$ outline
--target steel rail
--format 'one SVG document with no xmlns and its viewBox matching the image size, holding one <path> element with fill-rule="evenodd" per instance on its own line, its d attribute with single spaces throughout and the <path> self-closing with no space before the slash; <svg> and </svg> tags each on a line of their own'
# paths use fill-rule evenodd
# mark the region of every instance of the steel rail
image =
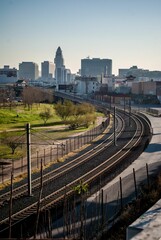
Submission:
<svg viewBox="0 0 161 240">
<path fill-rule="evenodd" d="M 55 192 L 54 195 L 56 195 L 61 192 L 63 192 L 63 196 L 64 198 L 64 193 L 63 191 L 70 187 L 71 189 L 77 183 L 79 183 L 79 181 L 83 180 L 84 183 L 88 183 L 88 184 L 102 173 L 107 171 L 107 167 L 109 171 L 115 164 L 118 164 L 131 150 L 134 147 L 139 143 L 142 137 L 143 132 L 143 125 L 140 120 L 141 126 L 141 130 L 139 130 L 140 133 L 138 138 L 136 140 L 136 138 L 138 131 L 138 123 L 137 125 L 137 129 L 132 139 L 120 150 L 113 155 L 104 162 L 82 176 L 75 181 L 72 182 L 61 189 Z M 56 197 L 56 200 L 52 202 L 51 199 L 52 196 L 53 198 L 53 194 L 51 194 L 46 198 L 42 199 L 42 203 L 44 201 L 43 207 L 41 208 L 42 210 L 54 204 L 55 204 L 56 201 L 61 201 L 59 200 L 63 197 Z M 67 191 L 65 191 L 66 195 L 70 195 L 69 194 L 74 191 L 70 189 L 67 193 Z M 50 201 L 48 204 L 47 201 L 49 197 Z"/>
<path fill-rule="evenodd" d="M 47 208 L 49 208 L 54 205 L 58 202 L 62 200 L 64 197 L 64 193 L 67 196 L 73 193 L 73 191 L 72 187 L 75 186 L 81 179 L 85 180 L 83 181 L 89 183 L 92 181 L 101 174 L 109 169 L 110 169 L 123 159 L 131 150 L 131 149 L 139 143 L 144 131 L 143 129 L 143 125 L 140 120 L 137 121 L 140 121 L 140 129 L 139 131 L 139 126 L 137 122 L 137 127 L 134 135 L 132 139 L 119 151 L 111 157 L 109 158 L 104 162 L 90 171 L 86 173 L 80 177 L 58 190 L 52 193 L 45 197 L 41 200 L 41 210 L 43 210 Z M 18 212 L 12 215 L 12 221 L 20 221 L 30 215 L 35 213 L 37 208 L 37 201 L 29 206 Z M 8 222 L 8 218 L 7 218 L 3 220 L 2 219 L 1 224 L 6 223 Z"/>
<path fill-rule="evenodd" d="M 102 142 L 92 149 L 91 149 L 80 156 L 75 158 L 72 162 L 69 162 L 65 163 L 61 166 L 45 174 L 43 178 L 43 184 L 46 185 L 51 181 L 52 181 L 64 174 L 71 169 L 78 166 L 79 165 L 86 161 L 87 161 L 95 155 L 99 153 L 98 152 L 103 150 L 104 147 L 107 147 L 111 145 L 112 144 L 113 132 L 112 134 L 103 140 Z M 27 193 L 27 183 L 13 189 L 13 199 L 15 199 L 19 198 Z M 0 196 L 0 203 L 3 207 L 3 202 L 7 203 L 8 200 L 9 202 L 10 196 L 10 191 L 9 191 Z M 117 132 L 117 136 L 115 137 L 119 137 L 124 128 L 123 120 L 117 113 L 117 120 L 118 122 L 121 121 L 122 123 L 122 127 L 119 129 L 118 123 L 116 130 Z M 40 181 L 40 177 L 38 177 L 32 181 L 33 191 L 39 187 Z M 103 144 L 107 143 L 106 142 L 108 143 L 102 148 Z M 92 150 L 96 150 L 97 148 L 97 152 Z M 90 154 L 90 158 L 89 156 L 86 156 Z"/>
</svg>

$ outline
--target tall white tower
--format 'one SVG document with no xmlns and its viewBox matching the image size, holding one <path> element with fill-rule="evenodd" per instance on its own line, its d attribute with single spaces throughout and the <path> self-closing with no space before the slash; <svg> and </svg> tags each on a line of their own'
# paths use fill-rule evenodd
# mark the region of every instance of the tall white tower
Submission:
<svg viewBox="0 0 161 240">
<path fill-rule="evenodd" d="M 64 82 L 64 72 L 65 70 L 64 61 L 61 48 L 59 46 L 58 49 L 57 49 L 54 61 L 55 65 L 55 76 L 57 84 L 63 84 Z"/>
</svg>

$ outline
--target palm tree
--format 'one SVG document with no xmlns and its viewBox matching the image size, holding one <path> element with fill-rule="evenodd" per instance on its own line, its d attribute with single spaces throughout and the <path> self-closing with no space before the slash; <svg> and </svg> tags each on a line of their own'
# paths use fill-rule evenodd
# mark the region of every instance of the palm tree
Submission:
<svg viewBox="0 0 161 240">
<path fill-rule="evenodd" d="M 81 224 L 80 229 L 80 239 L 83 240 L 84 238 L 84 232 L 83 228 L 85 216 L 85 197 L 84 197 L 85 195 L 88 191 L 88 184 L 84 183 L 83 184 L 83 180 L 80 180 L 80 183 L 78 185 L 74 187 L 74 191 L 79 195 L 80 195 L 81 199 L 80 210 L 80 220 Z"/>
</svg>

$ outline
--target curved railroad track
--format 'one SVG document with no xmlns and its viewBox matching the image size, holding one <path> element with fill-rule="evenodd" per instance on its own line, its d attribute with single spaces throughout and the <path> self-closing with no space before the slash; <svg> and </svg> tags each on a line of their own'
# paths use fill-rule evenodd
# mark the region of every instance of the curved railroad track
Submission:
<svg viewBox="0 0 161 240">
<path fill-rule="evenodd" d="M 59 168 L 52 171 L 53 172 L 48 173 L 43 176 L 43 192 L 41 202 L 41 210 L 52 208 L 52 206 L 58 203 L 64 199 L 64 195 L 68 196 L 74 193 L 73 187 L 77 185 L 81 179 L 82 180 L 90 185 L 96 179 L 106 172 L 106 173 L 110 173 L 111 170 L 123 161 L 123 160 L 131 151 L 134 148 L 140 144 L 144 135 L 147 130 L 144 126 L 143 121 L 138 115 L 132 114 L 130 118 L 130 125 L 128 114 L 124 112 L 120 112 L 117 118 L 117 124 L 116 133 L 117 143 L 116 147 L 113 143 L 113 134 L 110 132 L 103 140 L 98 146 L 91 150 L 87 153 L 79 157 L 74 160 L 63 165 Z M 12 224 L 16 223 L 29 216 L 37 212 L 37 205 L 39 194 L 40 178 L 34 180 L 34 197 L 28 197 L 24 196 L 26 185 L 20 187 L 14 190 L 14 197 L 17 200 L 13 201 L 12 220 Z M 0 209 L 1 210 L 0 223 L 0 232 L 4 229 L 9 220 L 8 213 L 8 204 L 3 204 Z M 7 192 L 3 199 L 8 200 Z"/>
<path fill-rule="evenodd" d="M 109 128 L 109 131 L 100 142 L 100 143 L 93 148 L 79 156 L 74 158 L 72 161 L 64 162 L 64 164 L 48 172 L 43 175 L 43 186 L 44 186 L 55 180 L 60 177 L 66 174 L 66 172 L 67 172 L 84 163 L 94 156 L 95 155 L 104 149 L 104 147 L 108 147 L 112 144 L 113 140 L 113 133 Z M 27 196 L 27 183 L 24 183 L 23 185 L 15 187 L 13 191 L 12 199 L 17 199 L 23 196 Z M 116 137 L 118 137 L 123 130 L 124 128 L 124 124 L 123 119 L 119 116 L 117 116 L 116 120 L 117 124 L 116 131 L 117 132 Z M 10 199 L 10 191 L 7 191 L 0 196 L 0 204 L 2 207 L 5 203 L 6 205 Z M 34 193 L 40 186 L 40 173 L 32 182 L 32 189 Z"/>
</svg>

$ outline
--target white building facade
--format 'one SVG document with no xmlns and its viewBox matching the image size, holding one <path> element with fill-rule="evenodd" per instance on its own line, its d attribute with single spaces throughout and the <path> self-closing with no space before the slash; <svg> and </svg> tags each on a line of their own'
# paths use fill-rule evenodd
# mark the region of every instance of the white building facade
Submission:
<svg viewBox="0 0 161 240">
<path fill-rule="evenodd" d="M 69 87 L 66 85 L 71 85 L 69 84 L 73 83 L 73 75 L 70 70 L 71 69 L 67 69 L 64 64 L 64 60 L 61 48 L 59 47 L 58 46 L 54 60 L 55 66 L 55 73 L 56 85 L 57 89 L 64 88 L 65 89 Z"/>
<path fill-rule="evenodd" d="M 64 77 L 65 75 L 64 70 L 65 72 L 64 59 L 62 53 L 62 51 L 60 47 L 57 48 L 59 49 L 57 49 L 54 61 L 55 65 L 55 75 L 56 81 L 59 86 L 59 84 L 63 84 L 65 83 L 65 79 Z"/>
<path fill-rule="evenodd" d="M 83 77 L 77 76 L 75 79 L 75 90 L 78 95 L 86 95 L 91 94 L 99 90 L 100 88 L 100 84 L 96 77 Z"/>
</svg>

